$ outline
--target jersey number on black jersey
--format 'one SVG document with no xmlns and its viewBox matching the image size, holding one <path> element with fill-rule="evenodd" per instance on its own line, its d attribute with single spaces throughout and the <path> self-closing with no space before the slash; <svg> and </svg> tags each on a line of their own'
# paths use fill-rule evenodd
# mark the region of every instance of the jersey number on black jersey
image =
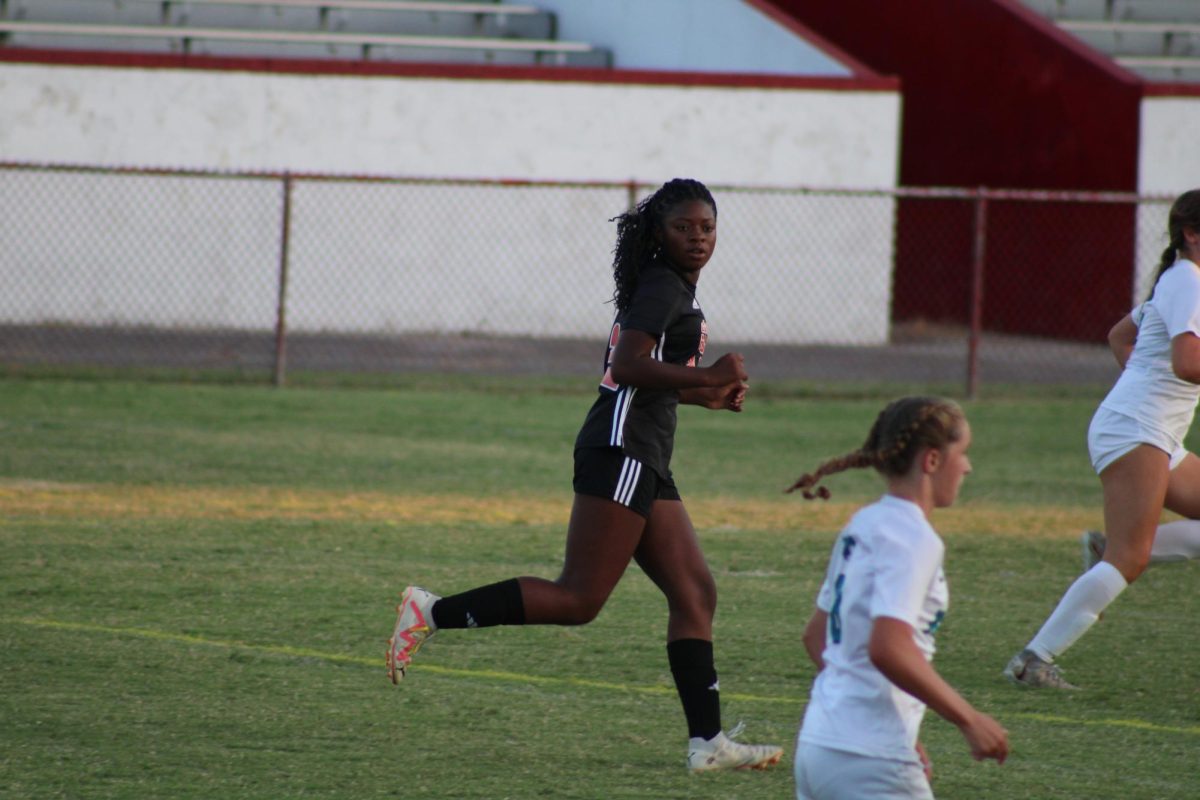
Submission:
<svg viewBox="0 0 1200 800">
<path fill-rule="evenodd" d="M 611 391 L 617 391 L 620 387 L 612 377 L 611 369 L 612 355 L 618 342 L 621 329 L 620 323 L 615 322 L 612 327 L 605 359 L 605 370 L 600 386 Z M 707 340 L 707 322 L 701 319 L 701 330 L 696 354 L 689 359 L 685 366 L 692 367 L 697 366 L 705 351 Z"/>
</svg>

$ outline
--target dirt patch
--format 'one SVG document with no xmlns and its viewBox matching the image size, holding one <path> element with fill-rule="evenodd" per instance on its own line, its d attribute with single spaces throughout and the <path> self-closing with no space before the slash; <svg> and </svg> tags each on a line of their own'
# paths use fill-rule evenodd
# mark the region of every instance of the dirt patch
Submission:
<svg viewBox="0 0 1200 800">
<path fill-rule="evenodd" d="M 530 496 L 525 494 L 479 498 L 445 494 L 405 495 L 260 488 L 163 487 L 56 484 L 46 482 L 0 481 L 0 503 L 10 523 L 17 517 L 233 520 L 290 519 L 388 522 L 402 525 L 427 524 L 552 525 L 566 527 L 569 512 L 570 496 Z M 739 500 L 714 497 L 688 502 L 689 513 L 701 532 L 774 531 L 797 534 L 838 531 L 859 506 L 855 503 Z M 1100 508 L 1045 506 L 1032 507 L 965 504 L 936 512 L 933 523 L 945 535 L 1001 535 L 1010 537 L 1073 538 L 1079 531 L 1101 525 Z"/>
</svg>

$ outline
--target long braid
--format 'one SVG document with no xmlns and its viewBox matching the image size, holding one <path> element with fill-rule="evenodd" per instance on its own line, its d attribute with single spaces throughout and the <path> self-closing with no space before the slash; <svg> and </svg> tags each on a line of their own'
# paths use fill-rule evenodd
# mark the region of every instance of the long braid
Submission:
<svg viewBox="0 0 1200 800">
<path fill-rule="evenodd" d="M 827 500 L 832 495 L 827 487 L 818 485 L 824 477 L 850 469 L 856 469 L 868 467 L 877 467 L 879 463 L 877 445 L 873 444 L 878 438 L 878 431 L 887 412 L 887 408 L 878 414 L 864 445 L 858 449 L 844 455 L 829 459 L 821 463 L 813 472 L 802 475 L 786 492 L 790 493 L 796 490 L 801 490 L 803 497 L 810 500 L 817 499 Z"/>
<path fill-rule="evenodd" d="M 1161 255 L 1159 268 L 1154 281 L 1155 286 L 1158 280 L 1179 258 L 1179 252 L 1186 248 L 1184 228 L 1200 233 L 1200 188 L 1182 193 L 1173 203 L 1168 216 L 1168 245 Z"/>
<path fill-rule="evenodd" d="M 855 451 L 823 462 L 813 472 L 804 474 L 786 491 L 790 493 L 799 489 L 805 499 L 827 499 L 832 495 L 827 487 L 819 485 L 824 477 L 850 469 L 872 467 L 886 476 L 901 476 L 910 469 L 919 450 L 924 447 L 942 448 L 961 437 L 964 416 L 960 407 L 952 401 L 934 397 L 905 397 L 892 402 L 878 414 L 863 445 Z"/>
<path fill-rule="evenodd" d="M 617 237 L 614 249 L 613 272 L 615 285 L 613 301 L 619 313 L 627 310 L 634 294 L 642 267 L 656 257 L 660 246 L 656 237 L 668 212 L 682 202 L 700 200 L 710 205 L 715 216 L 717 210 L 715 200 L 703 183 L 695 180 L 678 178 L 667 182 L 654 193 L 640 201 L 633 209 L 611 219 L 617 223 Z"/>
</svg>

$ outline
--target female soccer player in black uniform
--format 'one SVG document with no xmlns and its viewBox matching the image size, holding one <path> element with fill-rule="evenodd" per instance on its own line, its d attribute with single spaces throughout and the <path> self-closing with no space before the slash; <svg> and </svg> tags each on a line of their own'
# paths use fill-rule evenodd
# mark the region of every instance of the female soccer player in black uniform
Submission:
<svg viewBox="0 0 1200 800">
<path fill-rule="evenodd" d="M 736 743 L 723 732 L 711 639 L 717 589 L 670 471 L 678 403 L 740 412 L 748 379 L 740 353 L 725 354 L 710 367 L 699 367 L 707 339 L 706 321 L 695 295 L 696 284 L 716 245 L 717 207 L 705 185 L 693 180 L 675 179 L 618 218 L 614 264 L 616 318 L 611 330 L 599 394 L 584 422 L 575 443 L 574 502 L 569 523 L 564 567 L 556 581 L 524 576 L 442 598 L 413 585 L 404 590 L 387 656 L 388 677 L 398 684 L 419 647 L 439 629 L 531 624 L 578 625 L 594 619 L 633 558 L 668 599 L 667 654 L 689 728 L 688 768 L 694 771 L 769 766 L 781 759 L 781 747 Z"/>
</svg>

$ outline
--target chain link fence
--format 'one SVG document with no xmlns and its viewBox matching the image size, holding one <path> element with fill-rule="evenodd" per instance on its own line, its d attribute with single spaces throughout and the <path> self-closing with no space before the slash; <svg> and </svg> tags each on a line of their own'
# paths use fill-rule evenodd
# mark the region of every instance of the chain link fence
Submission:
<svg viewBox="0 0 1200 800">
<path fill-rule="evenodd" d="M 657 186 L 648 184 L 441 180 L 303 175 L 202 173 L 0 164 L 0 364 L 10 372 L 30 368 L 179 369 L 256 377 L 282 384 L 297 373 L 599 375 L 611 318 L 613 218 Z M 699 298 L 710 320 L 710 355 L 736 349 L 745 354 L 752 378 L 834 385 L 897 383 L 947 386 L 970 395 L 1000 386 L 1101 386 L 1117 374 L 1103 334 L 1146 291 L 1164 244 L 1169 197 L 960 189 L 829 190 L 712 186 L 719 206 L 719 244 L 700 284 Z"/>
</svg>

